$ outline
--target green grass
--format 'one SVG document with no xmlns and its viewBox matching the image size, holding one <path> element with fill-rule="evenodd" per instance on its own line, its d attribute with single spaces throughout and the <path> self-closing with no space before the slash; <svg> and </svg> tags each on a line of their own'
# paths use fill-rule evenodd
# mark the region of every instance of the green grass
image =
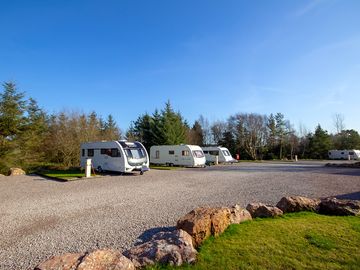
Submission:
<svg viewBox="0 0 360 270">
<path fill-rule="evenodd" d="M 39 174 L 47 177 L 54 178 L 62 180 L 77 180 L 80 178 L 85 177 L 85 173 L 84 170 L 76 169 L 69 169 L 67 170 L 44 170 L 37 172 Z M 92 176 L 95 176 L 93 173 Z"/>
<path fill-rule="evenodd" d="M 343 217 L 327 216 L 302 212 L 304 213 L 288 214 L 281 218 L 269 219 L 258 219 L 237 225 L 232 225 L 220 236 L 216 238 L 211 238 L 204 242 L 199 251 L 198 262 L 194 265 L 187 265 L 177 268 L 158 265 L 147 269 L 207 269 L 293 269 L 360 269 L 360 217 Z"/>
</svg>

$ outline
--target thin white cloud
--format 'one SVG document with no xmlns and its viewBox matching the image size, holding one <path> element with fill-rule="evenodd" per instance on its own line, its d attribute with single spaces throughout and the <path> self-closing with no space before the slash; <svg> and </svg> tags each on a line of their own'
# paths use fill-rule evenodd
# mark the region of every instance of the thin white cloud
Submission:
<svg viewBox="0 0 360 270">
<path fill-rule="evenodd" d="M 318 8 L 319 5 L 325 2 L 324 0 L 312 0 L 305 5 L 297 10 L 296 11 L 294 15 L 297 17 L 300 17 L 305 15 L 317 8 Z"/>
</svg>

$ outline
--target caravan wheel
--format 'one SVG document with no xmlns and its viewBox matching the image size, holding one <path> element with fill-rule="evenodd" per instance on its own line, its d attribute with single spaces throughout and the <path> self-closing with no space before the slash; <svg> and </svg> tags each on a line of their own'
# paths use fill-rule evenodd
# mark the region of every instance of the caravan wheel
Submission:
<svg viewBox="0 0 360 270">
<path fill-rule="evenodd" d="M 99 166 L 98 165 L 97 170 L 100 174 L 101 172 L 102 174 L 103 170 L 101 166 Z"/>
</svg>

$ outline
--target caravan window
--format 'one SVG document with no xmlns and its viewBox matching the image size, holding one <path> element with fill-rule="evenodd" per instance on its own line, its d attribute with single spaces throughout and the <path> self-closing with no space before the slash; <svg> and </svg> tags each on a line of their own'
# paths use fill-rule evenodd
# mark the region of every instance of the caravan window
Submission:
<svg viewBox="0 0 360 270">
<path fill-rule="evenodd" d="M 349 155 L 354 155 L 354 152 L 349 152 Z"/>
<path fill-rule="evenodd" d="M 111 157 L 121 157 L 121 153 L 120 152 L 117 148 L 113 148 L 109 149 L 102 148 L 100 151 L 102 155 L 107 155 Z"/>
<path fill-rule="evenodd" d="M 193 152 L 193 156 L 197 158 L 201 158 L 205 156 L 204 155 L 202 151 L 200 150 L 196 150 L 194 151 Z"/>
<path fill-rule="evenodd" d="M 82 155 L 84 158 L 85 154 L 85 149 L 82 149 Z"/>
<path fill-rule="evenodd" d="M 94 155 L 94 149 L 87 149 L 87 156 L 89 157 L 93 157 Z"/>
<path fill-rule="evenodd" d="M 210 156 L 211 155 L 218 156 L 219 155 L 219 151 L 209 151 Z"/>
<path fill-rule="evenodd" d="M 187 150 L 183 150 L 182 152 L 182 156 L 189 156 L 189 151 Z"/>
<path fill-rule="evenodd" d="M 208 151 L 204 151 L 203 150 L 204 154 L 208 154 Z"/>
<path fill-rule="evenodd" d="M 120 151 L 116 148 L 112 148 L 111 151 L 111 157 L 121 157 Z"/>
<path fill-rule="evenodd" d="M 223 154 L 226 156 L 230 156 L 230 155 L 229 151 L 225 150 L 222 150 Z"/>
<path fill-rule="evenodd" d="M 136 148 L 132 149 L 131 148 L 129 149 L 125 149 L 125 152 L 127 156 L 131 158 L 138 159 L 145 157 L 145 151 L 144 153 L 143 149 Z"/>
<path fill-rule="evenodd" d="M 169 150 L 169 155 L 174 155 L 174 150 Z"/>
</svg>

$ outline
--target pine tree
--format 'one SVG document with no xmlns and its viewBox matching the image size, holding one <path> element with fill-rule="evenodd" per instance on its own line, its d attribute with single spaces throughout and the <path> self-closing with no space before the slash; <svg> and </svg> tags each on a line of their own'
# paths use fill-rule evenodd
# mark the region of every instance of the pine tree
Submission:
<svg viewBox="0 0 360 270">
<path fill-rule="evenodd" d="M 10 82 L 8 82 L 3 84 L 4 92 L 0 94 L 0 135 L 6 138 L 12 137 L 18 135 L 21 131 L 25 121 L 24 112 L 26 107 L 26 103 L 23 99 L 24 97 L 24 93 L 18 93 L 15 84 Z"/>
<path fill-rule="evenodd" d="M 352 130 L 343 130 L 339 133 L 335 135 L 333 139 L 335 148 L 340 150 L 349 149 L 359 149 L 360 147 L 360 137 L 359 133 L 355 130 L 351 129 Z"/>
<path fill-rule="evenodd" d="M 104 129 L 102 139 L 107 140 L 119 140 L 121 136 L 120 131 L 112 115 L 110 115 L 112 114 L 108 115 L 106 122 L 104 124 Z M 99 119 L 99 127 L 101 127 L 101 122 Z"/>
<path fill-rule="evenodd" d="M 20 153 L 19 146 L 20 143 L 19 138 L 23 129 L 25 122 L 25 118 L 24 113 L 26 104 L 24 100 L 24 94 L 17 91 L 15 84 L 10 82 L 7 82 L 3 84 L 4 89 L 3 93 L 0 93 L 0 173 L 7 173 L 7 171 L 10 166 L 19 165 L 18 157 Z"/>
<path fill-rule="evenodd" d="M 283 150 L 286 132 L 286 123 L 284 117 L 284 115 L 280 113 L 277 113 L 275 116 L 276 126 L 275 124 L 276 135 L 278 140 L 279 150 L 279 159 L 282 159 L 283 157 Z"/>
<path fill-rule="evenodd" d="M 47 116 L 45 112 L 39 107 L 37 101 L 31 98 L 30 97 L 29 103 L 26 109 L 27 115 L 25 120 L 25 124 L 20 139 L 21 142 L 19 147 L 21 150 L 21 155 L 19 155 L 19 159 L 22 159 L 25 166 L 44 161 L 45 154 L 44 143 L 46 137 L 46 133 L 48 129 Z"/>
<path fill-rule="evenodd" d="M 276 121 L 274 115 L 271 113 L 268 117 L 266 127 L 267 125 L 267 141 L 268 153 L 268 158 L 273 159 L 274 157 L 276 142 L 277 135 L 276 126 Z"/>
<path fill-rule="evenodd" d="M 190 137 L 188 140 L 190 144 L 192 144 L 202 146 L 204 145 L 204 136 L 202 128 L 199 122 L 200 121 L 195 121 L 193 127 L 188 131 L 190 132 L 189 137 Z"/>
<path fill-rule="evenodd" d="M 166 144 L 166 141 L 164 135 L 164 125 L 163 121 L 162 116 L 157 109 L 156 109 L 152 116 L 153 121 L 152 122 L 151 127 L 152 141 L 153 145 L 161 145 Z"/>
<path fill-rule="evenodd" d="M 326 132 L 328 131 L 322 129 L 319 123 L 315 131 L 314 135 L 310 137 L 309 146 L 309 153 L 311 158 L 320 159 L 327 159 L 328 155 L 328 151 L 332 148 L 332 144 L 330 135 Z"/>
<path fill-rule="evenodd" d="M 232 133 L 233 132 L 227 131 L 226 130 L 223 134 L 222 138 L 219 142 L 219 146 L 220 145 L 227 148 L 233 156 L 236 152 L 236 142 L 234 137 Z"/>
<path fill-rule="evenodd" d="M 186 127 L 180 113 L 175 113 L 172 108 L 170 102 L 168 101 L 165 106 L 165 108 L 162 112 L 162 123 L 164 135 L 164 144 L 170 144 L 168 145 L 176 144 L 180 144 L 185 142 L 186 136 Z"/>
</svg>

